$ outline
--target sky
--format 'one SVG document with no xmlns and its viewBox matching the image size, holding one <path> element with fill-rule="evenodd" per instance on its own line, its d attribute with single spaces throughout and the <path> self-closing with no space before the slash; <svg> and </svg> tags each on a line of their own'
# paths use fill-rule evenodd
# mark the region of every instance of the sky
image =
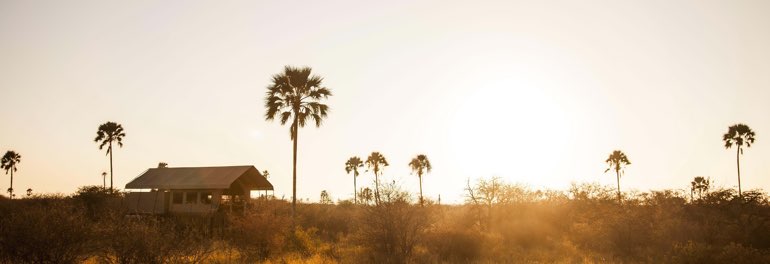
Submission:
<svg viewBox="0 0 770 264">
<path fill-rule="evenodd" d="M 741 156 L 742 189 L 770 189 L 770 27 L 769 1 L 215 1 L 0 1 L 0 140 L 0 151 L 15 150 L 23 157 L 14 176 L 14 189 L 71 195 L 79 186 L 102 184 L 101 172 L 109 170 L 109 159 L 93 140 L 99 125 L 110 120 L 124 125 L 125 145 L 114 152 L 114 181 L 117 188 L 163 161 L 174 167 L 249 165 L 268 171 L 277 196 L 290 198 L 292 152 L 288 126 L 264 120 L 264 95 L 272 77 L 286 65 L 311 67 L 334 95 L 325 101 L 332 110 L 320 128 L 309 126 L 299 130 L 298 197 L 316 202 L 324 189 L 336 200 L 353 197 L 352 175 L 345 174 L 344 163 L 350 157 L 380 151 L 390 162 L 381 179 L 395 182 L 411 193 L 418 193 L 418 180 L 406 164 L 419 153 L 428 155 L 434 170 L 422 178 L 424 195 L 447 202 L 462 203 L 466 181 L 495 177 L 534 188 L 567 189 L 571 183 L 593 182 L 614 187 L 616 175 L 605 173 L 607 156 L 616 149 L 626 152 L 631 162 L 620 182 L 622 190 L 686 189 L 695 176 L 709 176 L 717 187 L 737 187 L 735 149 L 726 149 L 720 138 L 731 124 L 746 123 L 756 132 L 756 143 Z M 363 172 L 358 179 L 358 187 L 373 185 L 373 172 Z M 7 189 L 10 178 L 3 174 L 0 188 Z"/>
</svg>

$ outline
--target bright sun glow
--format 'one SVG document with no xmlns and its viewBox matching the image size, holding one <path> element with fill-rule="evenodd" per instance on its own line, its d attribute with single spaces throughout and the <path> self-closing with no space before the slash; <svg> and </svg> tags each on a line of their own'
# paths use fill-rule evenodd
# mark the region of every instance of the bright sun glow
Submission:
<svg viewBox="0 0 770 264">
<path fill-rule="evenodd" d="M 465 168 L 462 174 L 477 177 L 499 176 L 511 182 L 527 182 L 535 186 L 554 186 L 550 179 L 553 173 L 552 166 L 559 163 L 560 153 L 565 151 L 566 141 L 565 133 L 569 133 L 562 115 L 563 111 L 555 100 L 543 91 L 536 82 L 531 82 L 525 78 L 512 78 L 510 79 L 496 79 L 480 83 L 467 102 L 458 113 L 453 134 L 455 152 L 459 154 L 457 162 L 479 165 Z"/>
</svg>

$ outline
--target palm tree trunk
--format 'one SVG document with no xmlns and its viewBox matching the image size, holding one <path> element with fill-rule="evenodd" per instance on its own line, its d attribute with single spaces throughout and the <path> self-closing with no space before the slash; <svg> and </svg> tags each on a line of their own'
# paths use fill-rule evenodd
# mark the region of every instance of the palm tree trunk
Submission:
<svg viewBox="0 0 770 264">
<path fill-rule="evenodd" d="M 376 187 L 375 192 L 375 200 L 377 205 L 379 205 L 380 202 L 379 189 L 378 172 L 376 167 L 375 170 L 375 183 Z"/>
<path fill-rule="evenodd" d="M 357 204 L 357 193 L 356 178 L 357 178 L 355 174 L 355 171 L 354 173 L 354 204 Z"/>
<path fill-rule="evenodd" d="M 10 171 L 10 189 L 11 191 L 9 193 L 10 199 L 13 199 L 13 190 L 12 185 L 13 187 L 13 166 L 11 166 Z"/>
<path fill-rule="evenodd" d="M 110 192 L 114 191 L 113 186 L 113 151 L 111 141 L 109 143 L 110 162 L 110 169 L 111 185 Z"/>
<path fill-rule="evenodd" d="M 297 149 L 298 133 L 297 120 L 297 116 L 295 113 L 295 118 L 293 126 L 294 133 L 293 148 L 293 174 L 292 197 L 292 217 L 293 221 L 295 220 L 296 210 L 296 200 L 297 196 L 296 192 L 297 174 Z"/>
<path fill-rule="evenodd" d="M 737 149 L 736 160 L 737 164 L 738 180 L 738 184 L 739 198 L 742 197 L 741 187 L 740 170 L 740 164 L 739 160 L 740 154 L 740 145 Z"/>
<path fill-rule="evenodd" d="M 619 203 L 621 203 L 622 202 L 621 195 L 620 187 L 619 182 L 619 170 L 616 170 L 617 186 L 617 194 Z"/>
<path fill-rule="evenodd" d="M 423 201 L 424 201 L 423 197 L 422 186 L 422 181 L 421 174 L 418 174 L 419 179 L 420 195 L 420 205 L 423 205 Z"/>
</svg>

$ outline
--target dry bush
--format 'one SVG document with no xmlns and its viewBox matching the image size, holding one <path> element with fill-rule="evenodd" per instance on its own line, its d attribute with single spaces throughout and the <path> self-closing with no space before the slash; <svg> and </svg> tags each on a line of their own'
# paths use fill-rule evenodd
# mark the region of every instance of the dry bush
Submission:
<svg viewBox="0 0 770 264">
<path fill-rule="evenodd" d="M 298 206 L 298 224 L 306 229 L 313 228 L 316 230 L 316 235 L 327 241 L 336 241 L 343 237 L 348 235 L 352 231 L 354 222 L 349 220 L 355 218 L 357 211 L 357 207 L 351 203 L 341 203 L 337 205 L 321 204 L 302 204 Z"/>
<path fill-rule="evenodd" d="M 481 257 L 482 251 L 483 235 L 479 232 L 474 230 L 455 228 L 453 229 L 442 229 L 431 232 L 427 234 L 424 242 L 432 254 L 434 254 L 434 262 L 463 263 L 473 262 Z"/>
<path fill-rule="evenodd" d="M 383 185 L 380 191 L 380 204 L 365 207 L 358 221 L 358 241 L 368 249 L 368 262 L 383 263 L 404 263 L 410 260 L 415 248 L 426 233 L 432 221 L 431 218 L 432 206 L 422 206 L 411 204 L 409 194 L 399 189 L 397 185 L 393 183 Z"/>
<path fill-rule="evenodd" d="M 150 218 L 119 217 L 110 223 L 103 223 L 109 226 L 102 230 L 108 231 L 104 235 L 104 241 L 107 248 L 103 260 L 110 263 L 120 263 L 124 264 L 135 263 L 161 263 L 171 255 L 171 248 L 174 243 L 173 236 L 171 232 L 163 230 L 162 222 L 157 219 Z"/>
<path fill-rule="evenodd" d="M 78 190 L 72 197 L 76 201 L 82 205 L 85 210 L 84 214 L 92 220 L 101 220 L 102 217 L 107 216 L 118 211 L 122 211 L 121 201 L 123 196 L 118 190 L 114 190 L 106 189 L 100 186 L 82 186 L 78 188 Z"/>
<path fill-rule="evenodd" d="M 109 221 L 101 222 L 98 230 L 101 232 L 102 250 L 100 260 L 106 263 L 201 263 L 214 251 L 214 240 L 211 239 L 206 220 L 201 218 L 177 217 L 135 216 L 116 215 Z"/>
<path fill-rule="evenodd" d="M 0 262 L 15 263 L 74 263 L 86 259 L 94 246 L 94 240 L 89 223 L 83 214 L 83 209 L 74 205 L 71 200 L 58 196 L 48 196 L 31 199 L 5 200 L 1 201 L 0 216 Z"/>
<path fill-rule="evenodd" d="M 287 236 L 291 229 L 291 219 L 289 215 L 287 204 L 281 200 L 265 200 L 257 204 L 251 209 L 244 212 L 242 216 L 231 216 L 229 219 L 229 224 L 224 238 L 233 246 L 239 250 L 241 261 L 246 262 L 254 262 L 260 260 L 264 260 L 274 255 L 282 252 L 287 240 Z"/>
</svg>

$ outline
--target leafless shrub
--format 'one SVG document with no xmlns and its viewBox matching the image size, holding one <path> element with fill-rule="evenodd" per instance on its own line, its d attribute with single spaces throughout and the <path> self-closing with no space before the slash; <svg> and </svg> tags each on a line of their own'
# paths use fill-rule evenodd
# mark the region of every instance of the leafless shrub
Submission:
<svg viewBox="0 0 770 264">
<path fill-rule="evenodd" d="M 368 248 L 370 261 L 382 263 L 403 263 L 408 261 L 413 254 L 415 248 L 426 233 L 431 222 L 431 208 L 411 204 L 409 194 L 399 189 L 395 183 L 384 185 L 380 192 L 380 204 L 366 207 L 358 222 L 359 228 L 359 241 Z"/>
</svg>

